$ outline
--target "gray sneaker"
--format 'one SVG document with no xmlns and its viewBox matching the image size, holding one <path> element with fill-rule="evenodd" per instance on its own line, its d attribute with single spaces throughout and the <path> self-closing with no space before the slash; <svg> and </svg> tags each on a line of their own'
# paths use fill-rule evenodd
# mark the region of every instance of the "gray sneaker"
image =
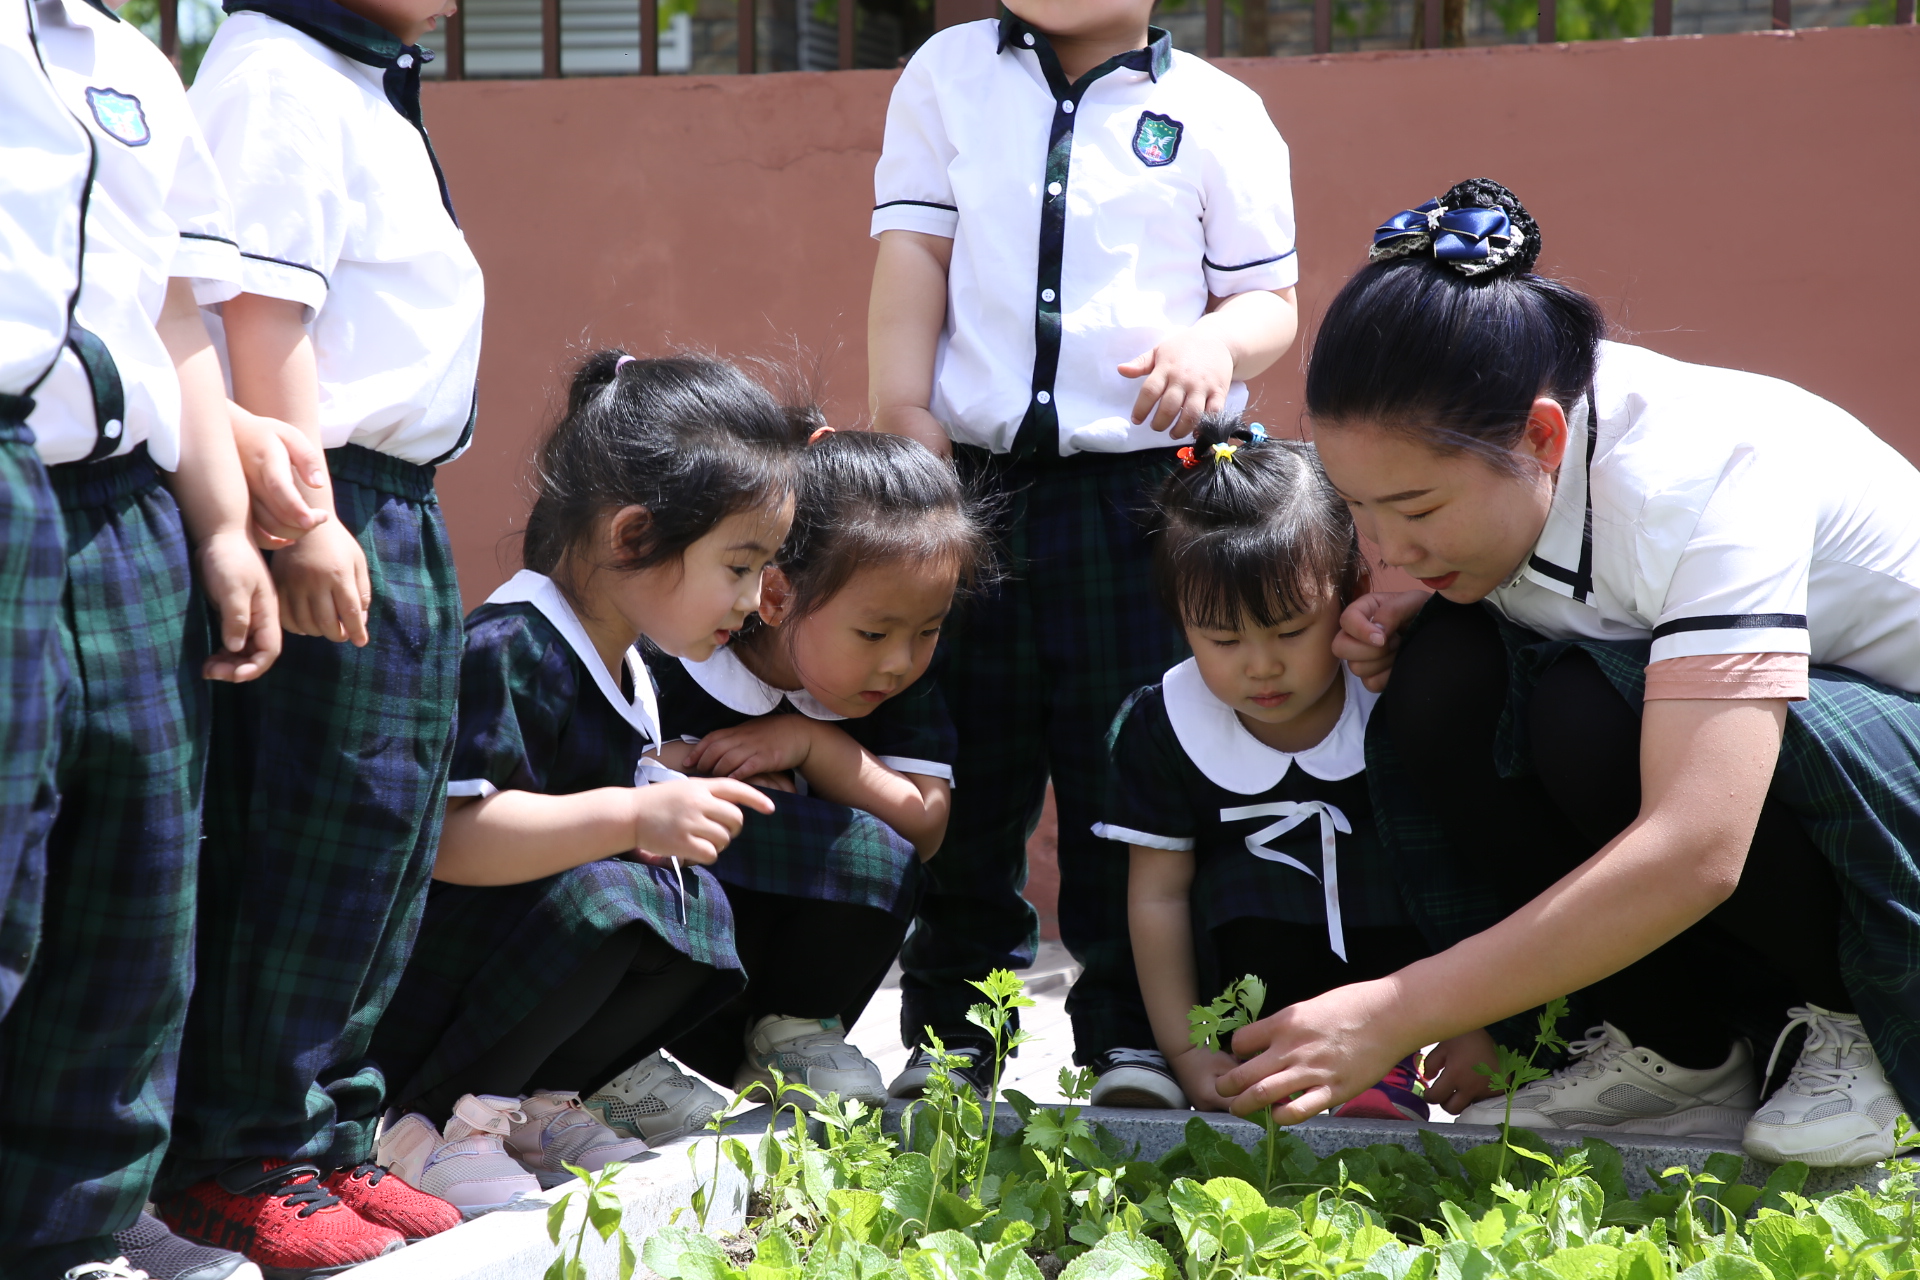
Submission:
<svg viewBox="0 0 1920 1280">
<path fill-rule="evenodd" d="M 583 1101 L 582 1106 L 607 1128 L 624 1137 L 640 1139 L 655 1148 L 704 1129 L 712 1116 L 726 1109 L 727 1101 L 715 1090 L 681 1070 L 657 1051 L 635 1064 Z"/>
<path fill-rule="evenodd" d="M 145 1274 L 152 1280 L 261 1280 L 262 1273 L 257 1265 L 238 1253 L 194 1243 L 176 1235 L 157 1217 L 143 1212 L 132 1225 L 113 1234 L 114 1244 L 123 1254 L 116 1264 Z M 109 1269 L 94 1274 L 110 1277 L 114 1273 Z M 111 1266 L 103 1263 L 90 1265 L 97 1269 Z"/>
<path fill-rule="evenodd" d="M 817 1019 L 767 1015 L 758 1020 L 747 1033 L 745 1046 L 747 1056 L 734 1082 L 736 1092 L 750 1094 L 748 1101 L 771 1101 L 774 1069 L 788 1082 L 805 1086 L 823 1099 L 834 1094 L 878 1107 L 888 1095 L 878 1068 L 847 1040 L 839 1018 Z"/>
</svg>

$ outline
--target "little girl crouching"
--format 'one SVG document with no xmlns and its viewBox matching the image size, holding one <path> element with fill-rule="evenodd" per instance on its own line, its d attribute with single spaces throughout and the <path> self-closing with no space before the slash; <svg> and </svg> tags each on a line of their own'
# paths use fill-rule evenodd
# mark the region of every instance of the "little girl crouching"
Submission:
<svg viewBox="0 0 1920 1280">
<path fill-rule="evenodd" d="M 1331 652 L 1341 608 L 1367 589 L 1367 571 L 1350 516 L 1308 444 L 1270 440 L 1260 427 L 1226 419 L 1205 422 L 1156 501 L 1154 571 L 1158 596 L 1183 627 L 1194 656 L 1124 702 L 1109 735 L 1112 786 L 1098 835 L 1130 846 L 1129 919 L 1137 970 L 1156 1039 L 1193 1107 L 1225 1110 L 1215 1082 L 1238 1062 L 1226 1053 L 1189 1044 L 1189 1009 L 1246 973 L 1266 982 L 1266 1013 L 1348 983 L 1382 977 L 1432 952 L 1374 821 L 1365 754 L 1368 717 L 1377 698 Z M 1461 1107 L 1487 1090 L 1471 1065 L 1492 1059 L 1492 1040 L 1476 1031 L 1438 1047 L 1427 1061 L 1440 1074 L 1427 1089 Z M 1339 1110 L 1341 1115 L 1426 1119 L 1411 1058 Z"/>
</svg>

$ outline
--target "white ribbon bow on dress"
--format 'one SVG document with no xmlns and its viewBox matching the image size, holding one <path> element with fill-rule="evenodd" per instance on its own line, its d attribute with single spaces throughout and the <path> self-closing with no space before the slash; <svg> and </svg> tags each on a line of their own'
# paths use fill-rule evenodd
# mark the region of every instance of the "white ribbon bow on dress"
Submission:
<svg viewBox="0 0 1920 1280">
<path fill-rule="evenodd" d="M 1340 906 L 1335 832 L 1352 834 L 1351 824 L 1339 808 L 1321 801 L 1277 802 L 1222 809 L 1219 818 L 1224 822 L 1270 816 L 1282 819 L 1248 835 L 1245 840 L 1248 850 L 1258 858 L 1295 867 L 1320 881 L 1323 887 L 1330 947 L 1344 962 L 1347 958 Z M 1318 873 L 1295 858 L 1267 847 L 1266 842 L 1282 835 L 1315 816 L 1319 819 L 1323 866 Z"/>
</svg>

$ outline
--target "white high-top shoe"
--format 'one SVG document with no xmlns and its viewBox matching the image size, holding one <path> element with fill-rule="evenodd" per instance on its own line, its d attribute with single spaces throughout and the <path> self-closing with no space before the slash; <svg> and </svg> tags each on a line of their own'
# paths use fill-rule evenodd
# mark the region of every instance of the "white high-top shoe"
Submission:
<svg viewBox="0 0 1920 1280">
<path fill-rule="evenodd" d="M 754 1085 L 765 1086 L 750 1096 L 749 1101 L 772 1101 L 773 1078 L 770 1068 L 777 1068 L 787 1081 L 804 1085 L 823 1098 L 832 1093 L 877 1107 L 886 1100 L 886 1087 L 878 1068 L 845 1039 L 844 1029 L 838 1018 L 820 1019 L 767 1015 L 758 1020 L 745 1036 L 746 1058 L 734 1081 L 736 1092 L 745 1092 Z"/>
<path fill-rule="evenodd" d="M 1728 1138 L 1740 1137 L 1758 1101 L 1758 1086 L 1750 1049 L 1744 1040 L 1735 1042 L 1725 1063 L 1706 1071 L 1678 1067 L 1651 1050 L 1637 1047 L 1613 1025 L 1603 1023 L 1569 1046 L 1573 1060 L 1551 1076 L 1523 1087 L 1513 1097 L 1512 1124 L 1531 1130 L 1587 1130 Z M 1497 1096 L 1474 1103 L 1458 1115 L 1459 1123 L 1498 1125 L 1503 1121 L 1507 1099 Z"/>
<path fill-rule="evenodd" d="M 712 1116 L 726 1109 L 727 1102 L 718 1092 L 683 1071 L 656 1051 L 632 1066 L 584 1100 L 583 1107 L 617 1135 L 639 1139 L 656 1148 L 704 1128 Z"/>
<path fill-rule="evenodd" d="M 570 1164 L 595 1173 L 612 1163 L 632 1161 L 650 1149 L 643 1139 L 624 1137 L 607 1128 L 598 1118 L 584 1109 L 576 1092 L 533 1094 L 520 1104 L 525 1120 L 513 1124 L 505 1146 L 524 1168 L 536 1175 L 543 1189 L 560 1185 L 574 1177 L 565 1166 Z"/>
<path fill-rule="evenodd" d="M 411 1113 L 383 1132 L 378 1142 L 377 1161 L 411 1186 L 454 1204 L 467 1218 L 506 1206 L 542 1190 L 540 1181 L 506 1152 L 505 1143 L 516 1123 L 526 1123 L 519 1099 L 469 1094 L 458 1100 L 442 1134 L 423 1114 Z"/>
<path fill-rule="evenodd" d="M 1858 1017 L 1806 1005 L 1789 1010 L 1791 1019 L 1776 1043 L 1772 1057 L 1776 1061 L 1790 1031 L 1804 1025 L 1809 1032 L 1798 1059 L 1784 1084 L 1770 1097 L 1744 1130 L 1743 1147 L 1754 1157 L 1779 1163 L 1798 1160 L 1815 1167 L 1846 1167 L 1870 1165 L 1895 1155 L 1895 1121 L 1903 1111 L 1901 1101 L 1888 1081 Z M 1775 1061 L 1769 1061 L 1767 1075 L 1770 1079 Z"/>
</svg>

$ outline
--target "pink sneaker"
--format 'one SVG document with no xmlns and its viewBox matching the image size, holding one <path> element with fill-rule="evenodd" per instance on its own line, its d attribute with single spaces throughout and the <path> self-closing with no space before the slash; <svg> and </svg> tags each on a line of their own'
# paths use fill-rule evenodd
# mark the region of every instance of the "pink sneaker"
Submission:
<svg viewBox="0 0 1920 1280">
<path fill-rule="evenodd" d="M 1417 1090 L 1418 1081 L 1416 1056 L 1410 1055 L 1393 1067 L 1382 1080 L 1337 1109 L 1334 1114 L 1338 1117 L 1425 1121 L 1429 1118 L 1429 1106 Z"/>
</svg>

